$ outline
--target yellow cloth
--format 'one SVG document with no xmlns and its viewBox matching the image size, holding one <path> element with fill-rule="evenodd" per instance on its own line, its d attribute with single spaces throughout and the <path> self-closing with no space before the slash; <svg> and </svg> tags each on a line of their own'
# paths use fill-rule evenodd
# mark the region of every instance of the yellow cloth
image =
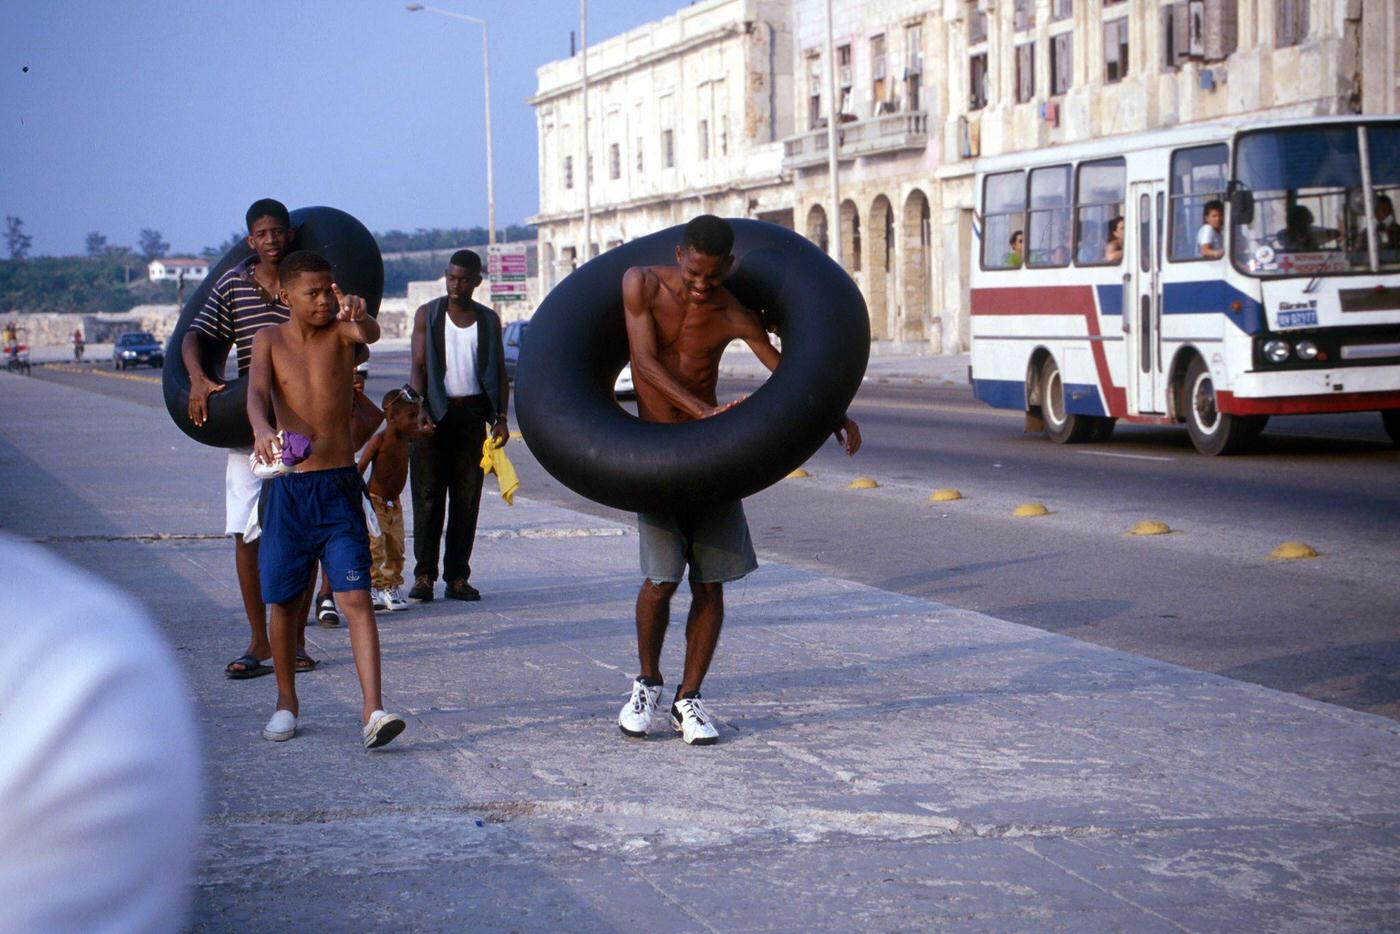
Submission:
<svg viewBox="0 0 1400 934">
<path fill-rule="evenodd" d="M 481 467 L 486 474 L 496 473 L 502 497 L 508 505 L 513 505 L 513 497 L 520 486 L 515 469 L 506 455 L 502 446 L 493 445 L 493 439 L 488 435 L 483 445 Z"/>
</svg>

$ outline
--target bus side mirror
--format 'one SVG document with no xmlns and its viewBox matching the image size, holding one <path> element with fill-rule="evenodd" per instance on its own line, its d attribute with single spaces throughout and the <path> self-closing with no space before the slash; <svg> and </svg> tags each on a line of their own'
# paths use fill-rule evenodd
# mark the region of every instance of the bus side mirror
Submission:
<svg viewBox="0 0 1400 934">
<path fill-rule="evenodd" d="M 1232 224 L 1246 226 L 1252 224 L 1254 217 L 1254 199 L 1251 191 L 1241 187 L 1236 187 L 1229 193 L 1232 216 Z"/>
</svg>

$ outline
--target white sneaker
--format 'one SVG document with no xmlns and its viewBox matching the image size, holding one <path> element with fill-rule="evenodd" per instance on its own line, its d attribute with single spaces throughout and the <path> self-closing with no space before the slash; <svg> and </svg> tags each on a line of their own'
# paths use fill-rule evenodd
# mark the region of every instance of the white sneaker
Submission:
<svg viewBox="0 0 1400 934">
<path fill-rule="evenodd" d="M 699 695 L 684 697 L 676 701 L 671 708 L 671 723 L 674 730 L 681 733 L 685 743 L 692 745 L 712 745 L 718 742 L 718 732 L 713 723 L 712 718 L 704 707 Z"/>
<path fill-rule="evenodd" d="M 408 609 L 410 605 L 402 593 L 400 587 L 392 587 L 384 589 L 380 592 L 385 602 L 387 610 L 392 611 L 399 611 Z"/>
<path fill-rule="evenodd" d="M 278 708 L 262 731 L 263 738 L 270 741 L 279 742 L 290 740 L 296 735 L 297 718 L 291 711 Z"/>
<path fill-rule="evenodd" d="M 631 697 L 627 704 L 621 709 L 618 720 L 620 730 L 628 736 L 642 738 L 646 736 L 658 705 L 662 686 L 647 686 L 639 678 L 633 682 Z"/>
<path fill-rule="evenodd" d="M 386 611 L 390 609 L 387 603 L 386 591 L 376 588 L 371 588 L 370 593 L 371 594 L 372 606 L 375 611 Z"/>
<path fill-rule="evenodd" d="M 405 729 L 406 723 L 402 718 L 381 709 L 373 711 L 369 720 L 362 729 L 364 748 L 368 750 L 387 745 Z"/>
</svg>

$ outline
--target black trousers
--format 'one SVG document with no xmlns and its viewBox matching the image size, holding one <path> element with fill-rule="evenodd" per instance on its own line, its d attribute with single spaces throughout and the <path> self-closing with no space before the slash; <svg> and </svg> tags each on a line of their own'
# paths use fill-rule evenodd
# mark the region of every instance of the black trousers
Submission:
<svg viewBox="0 0 1400 934">
<path fill-rule="evenodd" d="M 491 408 L 488 397 L 481 395 L 454 402 L 432 436 L 413 441 L 410 450 L 415 567 L 414 576 L 437 580 L 441 545 L 443 578 L 449 581 L 471 578 L 470 559 L 475 538 L 484 475 L 480 464 Z M 446 542 L 443 546 L 444 517 L 446 521 Z"/>
</svg>

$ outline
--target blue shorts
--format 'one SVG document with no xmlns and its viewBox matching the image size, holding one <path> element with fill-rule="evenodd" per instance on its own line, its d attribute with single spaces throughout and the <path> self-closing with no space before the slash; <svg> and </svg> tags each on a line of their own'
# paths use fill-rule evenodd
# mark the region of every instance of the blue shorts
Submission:
<svg viewBox="0 0 1400 934">
<path fill-rule="evenodd" d="M 295 599 L 306 590 L 318 560 L 325 566 L 333 593 L 370 588 L 371 559 L 367 526 L 362 506 L 363 482 L 354 467 L 347 467 L 288 474 L 264 481 L 260 501 L 261 544 L 259 550 L 259 572 L 262 599 L 269 604 L 283 604 Z"/>
</svg>

